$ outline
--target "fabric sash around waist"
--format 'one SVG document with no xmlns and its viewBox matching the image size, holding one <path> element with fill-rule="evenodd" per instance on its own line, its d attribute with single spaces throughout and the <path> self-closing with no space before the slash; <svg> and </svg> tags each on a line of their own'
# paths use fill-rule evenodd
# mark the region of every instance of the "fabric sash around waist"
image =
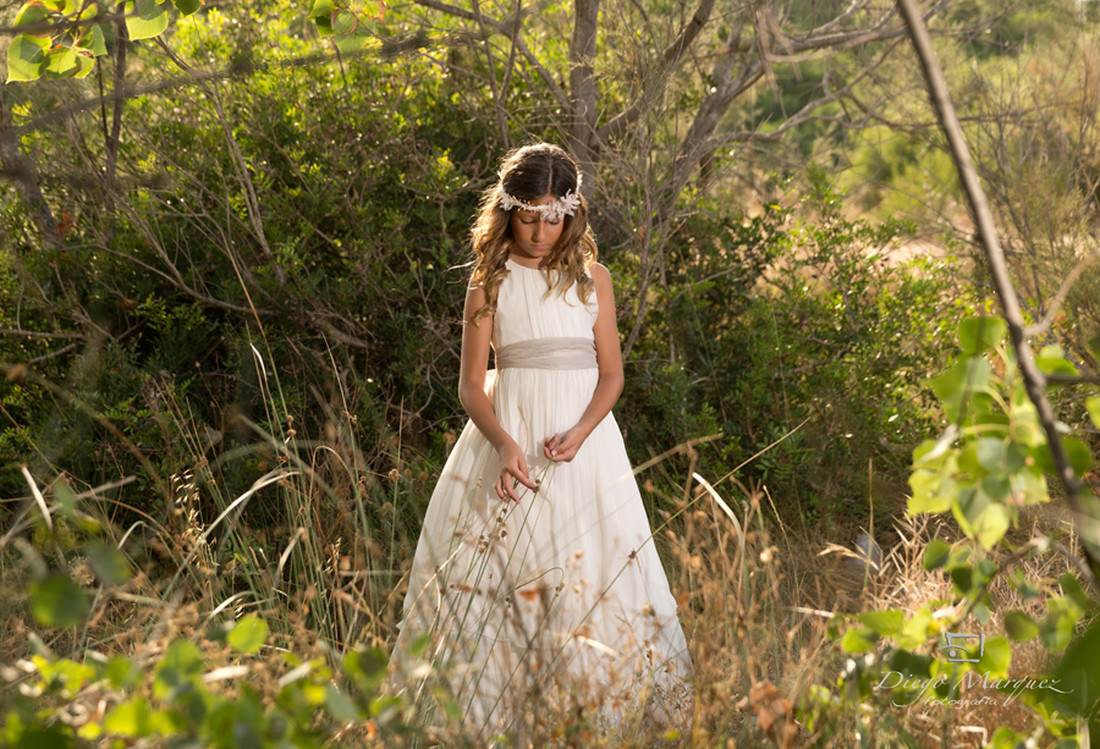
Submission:
<svg viewBox="0 0 1100 749">
<path fill-rule="evenodd" d="M 496 350 L 496 369 L 527 368 L 557 370 L 569 370 L 597 368 L 597 361 L 594 340 L 582 337 L 551 337 L 526 340 L 507 345 Z"/>
</svg>

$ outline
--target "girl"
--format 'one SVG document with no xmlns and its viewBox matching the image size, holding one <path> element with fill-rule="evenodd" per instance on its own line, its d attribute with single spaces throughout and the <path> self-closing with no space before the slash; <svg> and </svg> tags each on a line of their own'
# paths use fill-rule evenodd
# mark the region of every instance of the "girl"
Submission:
<svg viewBox="0 0 1100 749">
<path fill-rule="evenodd" d="M 635 709 L 662 723 L 683 723 L 688 714 L 690 661 L 669 586 L 651 540 L 651 533 L 618 427 L 610 411 L 622 390 L 623 376 L 611 277 L 598 262 L 576 165 L 562 149 L 547 143 L 523 147 L 505 158 L 498 183 L 488 190 L 473 231 L 474 264 L 465 304 L 459 395 L 470 420 L 454 447 L 431 498 L 414 558 L 397 653 L 406 653 L 413 638 L 428 634 L 429 656 L 443 666 L 449 690 L 463 710 L 466 724 L 486 738 L 500 734 L 530 735 L 540 721 L 561 720 L 566 713 L 596 715 L 605 726 L 615 726 Z M 496 370 L 488 370 L 490 349 L 494 350 Z"/>
</svg>

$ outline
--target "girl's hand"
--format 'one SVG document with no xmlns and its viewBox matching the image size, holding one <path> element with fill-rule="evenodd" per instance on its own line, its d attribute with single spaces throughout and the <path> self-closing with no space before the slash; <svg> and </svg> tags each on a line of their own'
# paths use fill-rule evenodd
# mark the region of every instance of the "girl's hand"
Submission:
<svg viewBox="0 0 1100 749">
<path fill-rule="evenodd" d="M 556 434 L 546 440 L 544 444 L 544 454 L 551 460 L 557 462 L 569 462 L 575 457 L 586 437 L 576 426 L 564 432 Z"/>
<path fill-rule="evenodd" d="M 529 476 L 526 459 L 521 448 L 514 441 L 499 449 L 502 465 L 500 476 L 495 483 L 494 487 L 498 497 L 503 500 L 510 499 L 519 503 L 520 497 L 519 485 L 524 486 L 532 490 L 536 490 L 538 486 Z"/>
</svg>

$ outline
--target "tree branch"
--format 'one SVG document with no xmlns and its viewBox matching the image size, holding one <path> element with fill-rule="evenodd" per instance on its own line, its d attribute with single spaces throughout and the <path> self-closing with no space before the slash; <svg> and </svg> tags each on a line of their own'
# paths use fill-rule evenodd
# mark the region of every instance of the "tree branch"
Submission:
<svg viewBox="0 0 1100 749">
<path fill-rule="evenodd" d="M 664 90 L 668 80 L 668 72 L 679 62 L 690 47 L 709 18 L 714 6 L 714 0 L 701 0 L 689 23 L 683 28 L 677 38 L 662 53 L 662 65 L 653 78 L 657 83 L 646 87 L 638 97 L 625 109 L 607 122 L 597 130 L 597 138 L 602 144 L 617 137 L 644 112 L 652 101 Z"/>
<path fill-rule="evenodd" d="M 944 76 L 940 68 L 926 28 L 913 0 L 897 0 L 923 71 L 931 98 L 969 202 L 977 230 L 1008 328 L 1026 390 L 1038 413 L 1068 503 L 1076 515 L 1087 517 L 1078 481 L 1056 425 L 1056 419 L 1045 392 L 1046 379 L 1036 364 L 1024 330 L 1024 323 L 987 200 L 970 157 L 968 147 L 956 114 Z M 1100 563 L 1089 543 L 1082 543 L 1082 551 L 1090 566 L 1094 580 L 1100 577 Z"/>
</svg>

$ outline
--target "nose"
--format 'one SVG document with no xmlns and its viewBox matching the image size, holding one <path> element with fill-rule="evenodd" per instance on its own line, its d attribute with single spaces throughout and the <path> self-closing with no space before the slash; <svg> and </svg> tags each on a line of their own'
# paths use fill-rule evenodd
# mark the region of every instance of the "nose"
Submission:
<svg viewBox="0 0 1100 749">
<path fill-rule="evenodd" d="M 537 242 L 539 237 L 542 226 L 542 220 L 535 222 L 532 227 L 531 234 L 531 238 L 533 242 Z"/>
</svg>

